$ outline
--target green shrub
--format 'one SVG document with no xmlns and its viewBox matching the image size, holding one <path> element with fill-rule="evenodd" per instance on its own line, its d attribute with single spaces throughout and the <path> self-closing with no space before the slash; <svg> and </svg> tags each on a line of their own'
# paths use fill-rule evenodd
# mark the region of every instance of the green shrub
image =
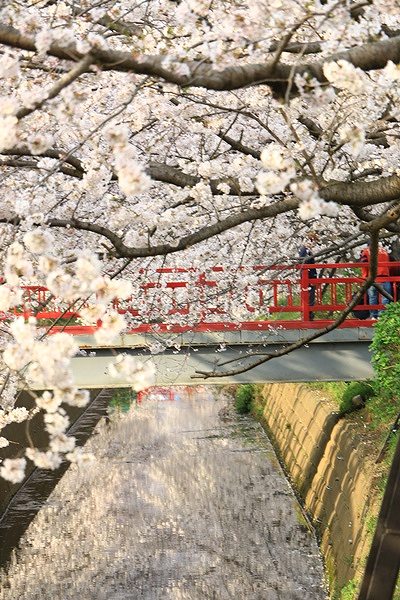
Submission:
<svg viewBox="0 0 400 600">
<path fill-rule="evenodd" d="M 117 390 L 116 390 L 111 400 L 110 401 L 109 406 L 112 411 L 116 411 L 127 412 L 132 404 L 136 397 L 136 393 L 132 389 L 128 388 L 122 388 Z"/>
<path fill-rule="evenodd" d="M 347 384 L 342 394 L 342 397 L 340 403 L 340 412 L 346 412 L 353 409 L 352 399 L 358 395 L 362 397 L 365 401 L 374 396 L 374 387 L 370 384 L 366 382 L 361 382 L 355 381 Z"/>
<path fill-rule="evenodd" d="M 400 303 L 396 302 L 388 305 L 376 324 L 375 329 L 375 334 L 371 345 L 372 355 L 372 362 L 375 373 L 374 385 L 378 398 L 376 402 L 372 403 L 370 409 L 377 421 L 387 421 L 395 418 L 399 411 L 400 395 Z"/>
<path fill-rule="evenodd" d="M 235 401 L 235 408 L 239 414 L 245 414 L 250 412 L 252 407 L 252 403 L 254 396 L 254 386 L 251 384 L 246 384 L 239 387 L 236 392 Z"/>
<path fill-rule="evenodd" d="M 400 303 L 391 303 L 386 309 L 377 322 L 375 328 L 375 333 L 373 341 L 371 345 L 372 353 L 372 362 L 375 372 L 375 377 L 378 387 L 380 395 L 385 395 L 389 398 L 397 397 L 399 393 L 400 371 Z"/>
</svg>

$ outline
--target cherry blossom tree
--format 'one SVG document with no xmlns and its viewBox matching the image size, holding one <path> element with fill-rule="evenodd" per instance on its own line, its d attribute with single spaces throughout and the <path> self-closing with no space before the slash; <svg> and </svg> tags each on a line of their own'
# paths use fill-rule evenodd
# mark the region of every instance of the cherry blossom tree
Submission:
<svg viewBox="0 0 400 600">
<path fill-rule="evenodd" d="M 349 255 L 370 237 L 376 251 L 379 238 L 399 235 L 400 197 L 399 145 L 400 15 L 396 0 L 315 0 L 303 3 L 296 0 L 180 0 L 145 0 L 137 3 L 126 0 L 4 0 L 0 9 L 0 214 L 4 284 L 0 289 L 0 309 L 5 312 L 21 302 L 20 286 L 31 282 L 45 285 L 55 297 L 76 305 L 84 322 L 103 321 L 97 334 L 99 341 L 109 340 L 127 325 L 122 316 L 108 307 L 115 296 L 125 299 L 138 290 L 140 269 L 183 266 L 205 269 L 223 263 L 227 273 L 226 289 L 233 287 L 229 277 L 240 265 L 290 263 L 296 260 L 300 241 L 310 228 L 323 234 L 315 253 L 320 260 Z M 62 380 L 62 385 L 36 402 L 45 411 L 54 437 L 65 432 L 61 402 L 82 403 L 85 395 L 73 388 L 68 362 L 77 349 L 65 333 L 44 337 L 34 321 L 19 319 L 3 327 L 3 423 L 13 419 L 12 401 L 21 371 L 47 388 Z M 151 369 L 119 357 L 116 366 L 137 388 L 151 380 Z M 59 452 L 73 452 L 63 437 L 44 457 L 31 448 L 27 458 L 56 465 Z M 376 275 L 376 254 L 373 250 L 368 286 Z M 9 476 L 16 480 L 22 471 L 12 463 Z M 332 326 L 336 327 L 351 310 L 351 305 Z"/>
</svg>

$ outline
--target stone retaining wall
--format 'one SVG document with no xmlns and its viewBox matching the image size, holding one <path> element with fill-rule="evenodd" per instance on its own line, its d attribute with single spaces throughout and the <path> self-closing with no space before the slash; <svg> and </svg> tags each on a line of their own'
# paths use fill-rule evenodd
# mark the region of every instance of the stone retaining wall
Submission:
<svg viewBox="0 0 400 600">
<path fill-rule="evenodd" d="M 306 508 L 321 535 L 321 543 L 333 594 L 356 576 L 361 578 L 371 539 L 368 531 L 368 521 L 371 515 L 376 513 L 376 500 L 372 496 L 371 488 L 377 470 L 374 462 L 375 456 L 370 456 L 371 448 L 360 430 L 360 425 L 352 420 L 339 419 L 336 406 L 320 392 L 310 389 L 304 384 L 266 384 L 262 389 L 262 396 L 265 403 L 263 413 L 272 437 L 295 487 L 302 497 Z"/>
</svg>

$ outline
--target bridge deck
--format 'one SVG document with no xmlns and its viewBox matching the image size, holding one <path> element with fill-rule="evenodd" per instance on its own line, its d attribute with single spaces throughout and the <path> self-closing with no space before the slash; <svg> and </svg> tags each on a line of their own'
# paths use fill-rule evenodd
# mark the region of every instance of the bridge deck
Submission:
<svg viewBox="0 0 400 600">
<path fill-rule="evenodd" d="M 272 382 L 284 381 L 288 382 L 352 380 L 364 380 L 373 377 L 368 347 L 374 332 L 368 328 L 361 327 L 335 330 L 290 354 L 272 360 L 234 376 L 199 379 L 195 371 L 213 371 L 219 362 L 236 360 L 226 368 L 247 368 L 250 364 L 252 352 L 273 353 L 311 333 L 311 330 L 289 330 L 270 333 L 253 331 L 221 332 L 188 332 L 176 335 L 173 339 L 174 343 L 159 354 L 151 354 L 149 350 L 153 343 L 171 342 L 171 335 L 134 334 L 121 336 L 113 348 L 97 348 L 93 337 L 78 337 L 84 355 L 72 359 L 73 371 L 77 385 L 92 388 L 126 386 L 125 380 L 112 378 L 108 373 L 108 366 L 120 351 L 140 357 L 144 361 L 151 360 L 156 364 L 156 385 L 182 385 Z"/>
</svg>

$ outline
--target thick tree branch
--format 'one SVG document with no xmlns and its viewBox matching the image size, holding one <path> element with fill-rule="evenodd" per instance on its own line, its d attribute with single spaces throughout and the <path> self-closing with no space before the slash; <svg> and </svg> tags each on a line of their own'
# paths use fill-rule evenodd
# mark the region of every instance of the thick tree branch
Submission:
<svg viewBox="0 0 400 600">
<path fill-rule="evenodd" d="M 230 216 L 182 237 L 174 243 L 136 248 L 125 245 L 121 238 L 108 228 L 101 225 L 73 218 L 67 219 L 49 218 L 46 222 L 50 227 L 61 228 L 73 228 L 79 230 L 92 232 L 109 240 L 115 249 L 115 253 L 118 258 L 143 258 L 170 254 L 184 250 L 244 223 L 266 218 L 274 217 L 278 215 L 298 208 L 299 201 L 293 197 L 259 209 L 249 209 Z M 22 220 L 17 216 L 0 218 L 0 223 L 19 225 Z"/>
<path fill-rule="evenodd" d="M 363 181 L 349 182 L 327 182 L 323 180 L 319 182 L 320 186 L 320 195 L 324 200 L 337 202 L 339 204 L 345 204 L 351 206 L 363 207 L 396 200 L 400 199 L 400 178 L 397 174 L 387 177 L 383 177 L 369 182 Z"/>
<path fill-rule="evenodd" d="M 390 60 L 397 64 L 400 60 L 400 35 L 389 39 L 358 46 L 346 51 L 333 54 L 322 61 L 295 65 L 280 63 L 276 65 L 270 60 L 261 63 L 233 66 L 219 71 L 202 62 L 190 61 L 185 63 L 191 72 L 187 75 L 181 75 L 179 68 L 165 67 L 164 57 L 157 55 L 136 55 L 132 53 L 109 50 L 92 49 L 91 53 L 96 63 L 104 69 L 154 76 L 184 87 L 193 86 L 216 90 L 231 90 L 259 84 L 268 85 L 275 94 L 284 98 L 289 88 L 292 94 L 297 91 L 294 79 L 296 74 L 313 77 L 322 83 L 328 83 L 322 71 L 324 63 L 330 61 L 345 60 L 365 71 L 380 69 Z M 33 38 L 24 35 L 13 27 L 2 24 L 0 28 L 0 44 L 35 52 L 36 48 Z M 82 56 L 74 46 L 63 47 L 53 43 L 48 53 L 61 59 L 77 61 L 82 60 Z"/>
</svg>

